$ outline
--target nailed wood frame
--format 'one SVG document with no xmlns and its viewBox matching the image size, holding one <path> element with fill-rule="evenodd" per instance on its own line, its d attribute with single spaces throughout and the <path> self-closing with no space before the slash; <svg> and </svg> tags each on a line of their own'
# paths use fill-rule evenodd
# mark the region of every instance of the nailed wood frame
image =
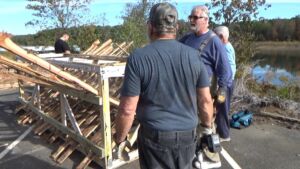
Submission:
<svg viewBox="0 0 300 169">
<path fill-rule="evenodd" d="M 65 94 L 60 93 L 60 99 L 62 99 L 61 103 L 64 103 L 62 104 L 63 108 L 63 111 L 60 113 L 65 114 L 65 113 L 67 114 L 72 126 L 75 131 L 76 132 L 82 136 L 82 133 L 80 129 L 78 124 L 77 123 L 72 110 L 65 95 Z"/>
<path fill-rule="evenodd" d="M 22 98 L 19 98 L 19 100 L 22 104 L 27 106 L 35 113 L 39 116 L 43 118 L 46 122 L 51 124 L 54 126 L 63 133 L 68 135 L 85 147 L 87 148 L 87 150 L 86 155 L 89 149 L 90 150 L 98 156 L 102 158 L 104 158 L 104 149 L 96 145 L 92 142 L 91 141 L 66 127 L 62 124 L 56 120 L 51 117 L 47 114 L 41 110 L 40 110 L 33 105 L 28 101 Z"/>
</svg>

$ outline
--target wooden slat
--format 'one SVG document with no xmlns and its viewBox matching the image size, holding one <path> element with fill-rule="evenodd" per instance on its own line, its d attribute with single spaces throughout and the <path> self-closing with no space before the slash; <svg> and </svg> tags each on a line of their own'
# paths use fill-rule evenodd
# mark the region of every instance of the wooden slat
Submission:
<svg viewBox="0 0 300 169">
<path fill-rule="evenodd" d="M 109 38 L 107 41 L 102 44 L 102 45 L 92 52 L 93 55 L 97 55 L 95 54 L 102 50 L 107 46 L 111 44 L 112 42 L 111 38 L 110 40 Z"/>
<path fill-rule="evenodd" d="M 95 40 L 92 44 L 87 50 L 83 52 L 83 54 L 87 54 L 91 52 L 92 51 L 93 51 L 97 48 L 100 43 L 100 40 L 96 39 L 98 40 Z"/>
</svg>

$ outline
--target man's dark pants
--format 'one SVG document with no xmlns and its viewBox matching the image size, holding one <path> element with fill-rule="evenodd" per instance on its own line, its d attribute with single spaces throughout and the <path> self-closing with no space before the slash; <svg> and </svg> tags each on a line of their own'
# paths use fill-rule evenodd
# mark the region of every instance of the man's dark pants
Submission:
<svg viewBox="0 0 300 169">
<path fill-rule="evenodd" d="M 196 134 L 195 130 L 185 131 L 178 131 L 180 132 L 173 131 L 169 132 L 165 132 L 154 130 L 141 126 L 138 136 L 138 140 L 139 160 L 141 169 L 192 169 L 192 161 L 194 157 L 195 153 L 196 139 Z"/>
<path fill-rule="evenodd" d="M 234 86 L 234 80 L 227 88 L 226 98 L 224 103 L 217 103 L 216 108 L 217 111 L 215 123 L 217 124 L 217 126 L 216 130 L 220 137 L 222 138 L 226 138 L 230 137 L 229 132 L 230 126 L 229 122 L 229 118 L 228 116 L 230 111 L 230 107 L 231 99 L 233 94 Z"/>
</svg>

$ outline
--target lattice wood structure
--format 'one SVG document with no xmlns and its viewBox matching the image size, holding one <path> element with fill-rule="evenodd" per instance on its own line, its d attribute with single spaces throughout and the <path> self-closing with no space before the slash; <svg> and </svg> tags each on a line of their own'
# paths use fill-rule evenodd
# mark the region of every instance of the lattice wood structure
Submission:
<svg viewBox="0 0 300 169">
<path fill-rule="evenodd" d="M 77 166 L 78 169 L 85 168 L 93 161 L 105 168 L 114 168 L 138 158 L 137 151 L 134 147 L 128 151 L 131 160 L 127 162 L 113 159 L 112 153 L 113 143 L 111 138 L 114 131 L 114 122 L 115 116 L 119 102 L 118 98 L 126 61 L 128 54 L 127 50 L 133 44 L 124 42 L 120 44 L 114 43 L 110 39 L 102 44 L 97 40 L 85 51 L 81 54 L 57 55 L 51 55 L 44 60 L 33 54 L 28 53 L 10 40 L 9 36 L 4 33 L 0 33 L 0 46 L 25 59 L 25 62 L 18 62 L 10 60 L 0 55 L 0 64 L 8 71 L 1 71 L 2 75 L 13 76 L 19 80 L 20 90 L 20 102 L 23 104 L 15 110 L 20 114 L 18 121 L 21 124 L 30 124 L 34 125 L 34 133 L 45 139 L 50 143 L 59 143 L 58 148 L 52 152 L 51 158 L 57 162 L 62 163 L 76 150 L 82 152 L 85 156 Z M 130 143 L 133 145 L 137 137 L 138 124 L 134 124 L 129 136 Z M 24 82 L 30 82 L 35 88 L 29 89 L 24 86 Z"/>
</svg>

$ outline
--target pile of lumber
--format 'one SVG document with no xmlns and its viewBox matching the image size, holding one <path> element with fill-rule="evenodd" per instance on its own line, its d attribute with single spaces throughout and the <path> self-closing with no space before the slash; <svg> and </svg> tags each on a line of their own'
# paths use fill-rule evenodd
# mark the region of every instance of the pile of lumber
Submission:
<svg viewBox="0 0 300 169">
<path fill-rule="evenodd" d="M 91 142 L 99 147 L 103 145 L 102 133 L 104 129 L 102 124 L 103 120 L 102 111 L 102 104 L 97 105 L 81 99 L 81 98 L 71 94 L 65 94 L 64 91 L 74 91 L 81 94 L 87 94 L 97 96 L 101 96 L 101 90 L 100 75 L 94 72 L 88 72 L 79 69 L 54 65 L 44 60 L 33 54 L 28 53 L 17 45 L 12 42 L 8 34 L 0 33 L 0 46 L 25 59 L 25 62 L 19 62 L 8 59 L 0 55 L 0 66 L 6 71 L 2 71 L 5 75 L 14 77 L 19 80 L 21 86 L 25 81 L 40 86 L 38 96 L 36 92 L 28 94 L 21 93 L 32 105 L 37 107 L 42 110 L 45 115 L 50 118 L 62 123 L 63 119 L 61 114 L 62 108 L 62 102 L 65 100 L 67 107 L 73 115 L 79 129 L 79 133 Z M 84 168 L 90 164 L 93 160 L 98 162 L 97 156 L 84 145 L 81 144 L 67 134 L 62 132 L 56 127 L 40 116 L 29 106 L 25 104 L 17 108 L 18 116 L 18 123 L 34 125 L 34 133 L 42 137 L 50 143 L 58 143 L 58 148 L 51 153 L 51 158 L 57 162 L 62 164 L 76 149 L 85 154 L 85 156 L 81 163 L 78 164 L 77 168 Z M 119 44 L 115 43 L 110 39 L 102 44 L 97 40 L 84 52 L 79 56 L 94 59 L 99 59 L 111 57 L 115 62 L 104 64 L 111 66 L 118 64 L 125 64 L 124 60 L 115 59 L 115 57 L 124 58 L 128 56 L 128 50 L 133 42 L 128 43 L 124 42 Z M 119 91 L 122 82 L 122 78 L 109 78 L 109 93 L 110 99 L 114 104 L 110 105 L 111 130 L 114 134 L 114 120 L 117 110 Z M 74 126 L 71 120 L 67 119 L 64 124 L 73 131 Z M 36 101 L 37 97 L 41 101 Z"/>
<path fill-rule="evenodd" d="M 113 43 L 111 39 L 110 39 L 101 44 L 99 40 L 94 41 L 90 47 L 85 51 L 81 54 L 85 55 L 89 55 L 102 56 L 106 55 L 113 56 L 127 56 L 129 55 L 127 51 L 131 46 L 134 43 L 132 42 L 128 43 L 124 42 L 119 44 L 117 43 Z"/>
</svg>

